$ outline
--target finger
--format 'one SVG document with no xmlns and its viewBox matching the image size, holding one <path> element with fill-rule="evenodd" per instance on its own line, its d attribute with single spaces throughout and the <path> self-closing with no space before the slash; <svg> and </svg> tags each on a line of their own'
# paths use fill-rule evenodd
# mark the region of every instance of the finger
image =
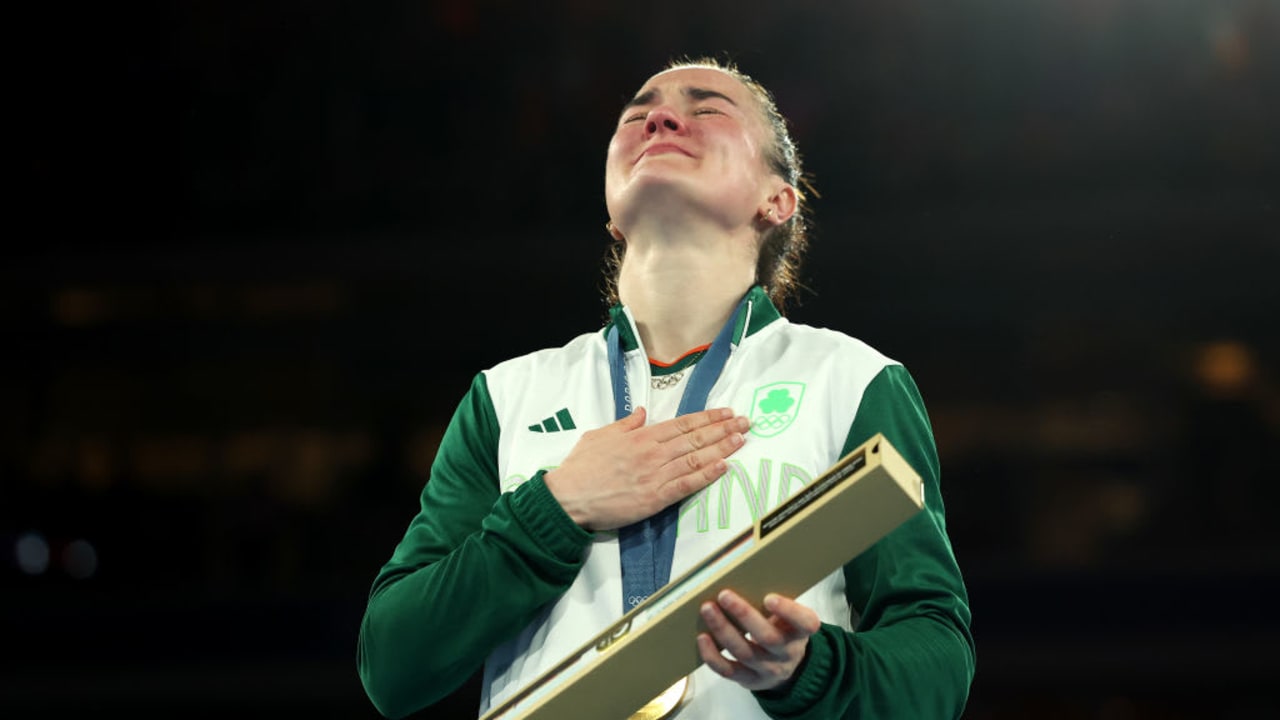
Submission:
<svg viewBox="0 0 1280 720">
<path fill-rule="evenodd" d="M 657 495 L 664 507 L 692 495 L 714 482 L 729 470 L 725 459 L 744 445 L 746 440 L 744 435 L 735 431 L 727 434 L 711 446 L 698 451 L 675 455 L 662 466 L 658 479 Z M 663 448 L 679 444 L 674 442 L 655 449 L 653 457 L 660 462 L 667 453 Z"/>
<path fill-rule="evenodd" d="M 728 457 L 745 444 L 745 435 L 733 429 L 737 427 L 736 422 L 731 421 L 712 426 L 706 430 L 705 441 L 714 438 L 714 442 L 708 442 L 701 447 L 694 447 L 689 434 L 668 442 L 659 446 L 653 457 L 668 466 L 669 475 L 676 476 L 688 472 L 695 472 L 709 464 Z"/>
<path fill-rule="evenodd" d="M 723 655 L 720 648 L 708 633 L 699 633 L 696 638 L 696 642 L 700 656 L 704 663 L 719 675 L 728 679 L 735 680 L 741 675 L 748 673 L 755 674 L 751 670 L 731 660 Z"/>
<path fill-rule="evenodd" d="M 821 620 L 813 609 L 790 598 L 773 593 L 769 593 L 764 599 L 764 608 L 776 618 L 785 624 L 784 629 L 790 628 L 789 636 L 793 639 L 811 636 L 819 630 L 821 625 Z"/>
<path fill-rule="evenodd" d="M 732 435 L 743 435 L 750 427 L 750 421 L 747 417 L 737 416 L 696 429 L 671 439 L 662 444 L 673 459 L 679 455 L 704 449 Z"/>
<path fill-rule="evenodd" d="M 741 664 L 749 666 L 757 658 L 758 652 L 757 646 L 747 639 L 739 629 L 725 615 L 718 604 L 720 598 L 716 598 L 718 603 L 704 602 L 700 609 L 702 618 L 712 637 L 718 645 L 728 651 Z"/>
<path fill-rule="evenodd" d="M 678 497 L 682 498 L 720 477 L 725 470 L 712 471 L 711 465 L 730 456 L 745 444 L 746 437 L 740 429 L 744 423 L 749 427 L 749 421 L 744 418 L 723 421 L 653 446 L 647 454 L 648 458 L 660 466 L 659 482 L 670 482 L 686 474 L 700 475 L 686 480 Z"/>
<path fill-rule="evenodd" d="M 725 589 L 717 595 L 717 603 L 731 617 L 743 633 L 749 634 L 750 640 L 756 647 L 775 655 L 785 654 L 785 645 L 792 639 L 786 629 L 782 629 L 735 592 Z"/>
<path fill-rule="evenodd" d="M 663 475 L 669 478 L 661 482 L 657 489 L 658 498 L 665 506 L 683 499 L 701 490 L 714 482 L 728 471 L 728 466 L 724 458 L 731 454 L 746 441 L 741 435 L 735 434 L 723 440 L 715 446 L 699 452 L 687 454 L 666 464 L 663 469 Z"/>
<path fill-rule="evenodd" d="M 652 429 L 654 433 L 654 440 L 658 442 L 665 442 L 702 427 L 733 418 L 733 410 L 725 407 L 719 407 L 679 416 L 654 425 Z"/>
<path fill-rule="evenodd" d="M 613 425 L 623 431 L 632 431 L 644 427 L 646 419 L 647 413 L 643 406 L 638 406 L 631 414 L 616 421 Z"/>
</svg>

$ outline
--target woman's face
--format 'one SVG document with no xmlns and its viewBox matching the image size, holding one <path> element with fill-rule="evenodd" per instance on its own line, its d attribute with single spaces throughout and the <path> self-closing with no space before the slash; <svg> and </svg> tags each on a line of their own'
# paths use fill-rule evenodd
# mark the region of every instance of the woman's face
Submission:
<svg viewBox="0 0 1280 720">
<path fill-rule="evenodd" d="M 608 151 L 605 188 L 607 208 L 614 223 L 625 235 L 630 220 L 643 210 L 676 213 L 694 211 L 706 213 L 732 230 L 751 223 L 780 180 L 769 170 L 764 159 L 769 136 L 754 97 L 748 89 L 729 73 L 709 68 L 680 68 L 660 73 L 652 77 L 622 111 Z"/>
</svg>

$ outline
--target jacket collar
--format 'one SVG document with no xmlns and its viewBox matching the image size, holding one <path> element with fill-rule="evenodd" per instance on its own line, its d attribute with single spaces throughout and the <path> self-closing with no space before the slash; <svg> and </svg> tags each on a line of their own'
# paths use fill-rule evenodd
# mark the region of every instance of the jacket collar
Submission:
<svg viewBox="0 0 1280 720">
<path fill-rule="evenodd" d="M 781 319 L 781 314 L 761 286 L 753 286 L 747 293 L 746 302 L 736 318 L 732 342 L 734 346 L 740 345 L 743 338 L 751 336 L 775 321 Z M 610 326 L 618 326 L 622 350 L 628 352 L 638 349 L 640 345 L 634 319 L 626 307 L 619 303 L 609 309 L 609 322 L 601 332 L 606 332 Z"/>
</svg>

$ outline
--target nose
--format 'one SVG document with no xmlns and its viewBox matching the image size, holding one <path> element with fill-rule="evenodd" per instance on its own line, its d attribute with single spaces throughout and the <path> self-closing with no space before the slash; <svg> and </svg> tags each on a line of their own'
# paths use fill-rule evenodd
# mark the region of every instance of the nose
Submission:
<svg viewBox="0 0 1280 720">
<path fill-rule="evenodd" d="M 685 127 L 680 117 L 668 107 L 660 106 L 652 109 L 646 117 L 644 128 L 644 134 L 647 139 L 662 132 L 682 133 Z"/>
</svg>

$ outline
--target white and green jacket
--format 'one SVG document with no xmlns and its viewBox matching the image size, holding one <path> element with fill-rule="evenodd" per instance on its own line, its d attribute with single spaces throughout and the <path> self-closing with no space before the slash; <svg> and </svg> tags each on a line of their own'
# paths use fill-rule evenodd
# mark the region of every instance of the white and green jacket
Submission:
<svg viewBox="0 0 1280 720">
<path fill-rule="evenodd" d="M 679 576 L 876 432 L 882 432 L 925 480 L 925 510 L 800 597 L 824 622 L 795 681 L 785 693 L 752 693 L 701 668 L 694 674 L 682 718 L 957 718 L 963 710 L 975 667 L 967 593 L 945 530 L 937 456 L 925 407 L 906 368 L 842 333 L 790 323 L 756 287 L 737 319 L 732 353 L 707 402 L 707 407 L 727 406 L 752 419 L 753 427 L 723 478 L 682 502 L 671 578 Z M 562 461 L 584 430 L 612 423 L 615 414 L 603 331 L 579 336 L 566 345 L 511 359 L 477 375 L 448 426 L 421 497 L 421 509 L 374 583 L 359 633 L 359 674 L 374 705 L 388 717 L 401 717 L 443 699 L 484 664 L 481 713 L 499 703 L 618 619 L 622 613 L 620 566 L 616 532 L 591 534 L 573 523 L 546 489 L 541 473 Z M 610 321 L 619 327 L 634 404 L 659 409 L 651 423 L 672 415 L 684 381 L 667 390 L 650 390 L 650 374 L 678 372 L 698 356 L 661 369 L 649 363 L 627 310 L 615 306 Z"/>
</svg>

